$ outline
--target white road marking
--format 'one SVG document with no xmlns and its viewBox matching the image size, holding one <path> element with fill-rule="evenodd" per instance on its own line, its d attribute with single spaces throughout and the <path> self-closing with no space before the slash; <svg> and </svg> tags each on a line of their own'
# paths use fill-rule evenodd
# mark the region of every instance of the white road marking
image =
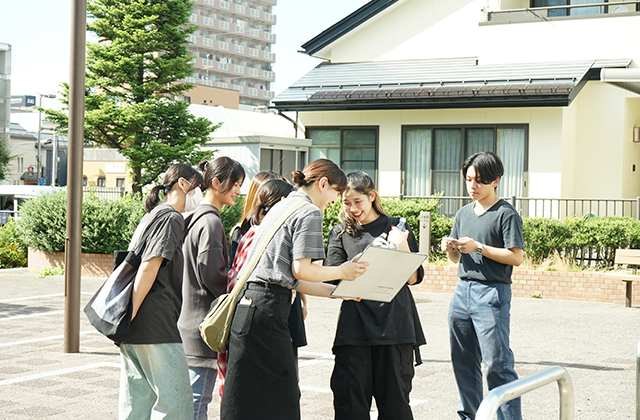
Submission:
<svg viewBox="0 0 640 420">
<path fill-rule="evenodd" d="M 11 317 L 0 317 L 0 321 L 9 321 L 19 319 L 29 318 L 43 316 L 51 315 L 62 314 L 64 313 L 64 309 L 60 311 L 55 311 L 41 312 L 32 314 L 24 315 L 19 315 Z"/>
<path fill-rule="evenodd" d="M 53 336 L 31 339 L 26 340 L 4 343 L 0 343 L 0 347 L 6 347 L 18 345 L 28 344 L 47 341 L 62 339 L 64 338 L 64 335 L 57 335 Z M 80 332 L 80 335 L 96 334 L 100 333 L 96 330 L 90 330 L 88 331 L 84 331 Z"/>
<path fill-rule="evenodd" d="M 120 369 L 120 363 L 104 362 L 80 366 L 48 372 L 45 372 L 38 374 L 21 377 L 14 378 L 0 381 L 0 386 L 10 385 L 34 380 L 37 380 L 48 377 L 63 375 L 76 372 L 94 369 L 98 369 L 106 367 L 112 368 L 116 368 Z"/>
<path fill-rule="evenodd" d="M 0 303 L 14 302 L 16 301 L 29 300 L 45 298 L 58 297 L 62 297 L 65 295 L 61 293 L 59 294 L 42 295 L 36 296 L 31 296 L 16 298 L 1 300 L 0 299 Z M 86 292 L 81 292 L 82 295 L 94 295 L 94 293 Z"/>
<path fill-rule="evenodd" d="M 47 298 L 56 297 L 60 297 L 65 296 L 61 293 L 59 294 L 42 295 L 36 296 L 32 296 L 17 298 L 2 300 L 0 300 L 0 303 L 12 302 L 16 301 L 27 300 L 36 299 Z"/>
</svg>

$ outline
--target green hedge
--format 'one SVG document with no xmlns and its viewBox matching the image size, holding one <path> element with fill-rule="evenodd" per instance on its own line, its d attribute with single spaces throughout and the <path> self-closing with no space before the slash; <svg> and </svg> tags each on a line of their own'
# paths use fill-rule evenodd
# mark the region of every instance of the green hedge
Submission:
<svg viewBox="0 0 640 420">
<path fill-rule="evenodd" d="M 82 252 L 111 254 L 115 250 L 127 249 L 130 240 L 137 225 L 144 214 L 144 206 L 142 201 L 126 197 L 117 200 L 101 199 L 94 195 L 84 196 L 82 212 Z M 35 249 L 51 253 L 64 252 L 66 231 L 66 192 L 62 191 L 54 194 L 46 194 L 24 202 L 20 208 L 20 218 L 17 231 L 20 242 Z"/>
<path fill-rule="evenodd" d="M 606 266 L 613 265 L 615 250 L 619 248 L 640 248 L 640 221 L 630 218 L 614 217 L 588 218 L 570 218 L 563 222 L 548 218 L 532 218 L 523 220 L 523 233 L 526 253 L 536 262 L 540 262 L 556 252 L 573 262 L 587 255 L 600 261 Z M 64 240 L 66 232 L 66 193 L 60 192 L 55 194 L 49 194 L 27 201 L 21 206 L 19 223 L 10 222 L 0 228 L 0 268 L 25 266 L 26 261 L 26 245 L 47 252 L 64 252 Z M 144 212 L 142 201 L 126 198 L 116 200 L 100 199 L 95 196 L 87 196 L 83 202 L 82 222 L 83 252 L 111 254 L 114 250 L 127 249 L 131 237 Z M 439 248 L 441 238 L 450 234 L 454 219 L 445 217 L 437 214 L 438 202 L 434 199 L 416 199 L 400 200 L 392 198 L 382 198 L 383 209 L 392 217 L 405 217 L 419 242 L 419 218 L 422 211 L 431 212 L 431 245 L 432 259 L 445 256 Z M 222 209 L 221 218 L 227 234 L 241 216 L 244 198 L 240 197 L 234 206 L 226 206 Z M 332 227 L 339 223 L 340 202 L 336 202 L 324 211 L 323 235 L 326 240 Z"/>
<path fill-rule="evenodd" d="M 429 212 L 435 212 L 438 206 L 437 199 L 411 199 L 401 200 L 393 198 L 381 198 L 382 206 L 389 216 L 406 218 L 408 223 L 419 242 L 419 232 L 420 212 L 424 211 Z M 340 200 L 335 202 L 324 211 L 323 220 L 323 232 L 325 243 L 332 228 L 336 225 L 342 223 L 342 221 L 339 216 L 341 204 Z"/>
</svg>

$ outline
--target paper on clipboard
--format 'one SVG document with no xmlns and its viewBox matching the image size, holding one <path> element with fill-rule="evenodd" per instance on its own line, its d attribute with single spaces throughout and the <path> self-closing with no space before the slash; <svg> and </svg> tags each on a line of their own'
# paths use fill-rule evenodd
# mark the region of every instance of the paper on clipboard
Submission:
<svg viewBox="0 0 640 420">
<path fill-rule="evenodd" d="M 420 254 L 368 245 L 357 262 L 370 262 L 364 274 L 352 281 L 342 280 L 334 290 L 331 295 L 336 297 L 355 298 L 385 302 L 390 302 L 397 294 L 411 276 L 420 266 L 426 260 L 427 256 Z"/>
</svg>

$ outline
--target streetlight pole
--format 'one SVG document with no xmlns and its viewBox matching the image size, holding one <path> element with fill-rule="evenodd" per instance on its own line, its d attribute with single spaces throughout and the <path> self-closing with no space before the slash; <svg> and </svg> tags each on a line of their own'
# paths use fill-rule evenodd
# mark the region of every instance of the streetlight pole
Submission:
<svg viewBox="0 0 640 420">
<path fill-rule="evenodd" d="M 42 108 L 42 97 L 51 98 L 56 98 L 56 94 L 39 94 L 39 102 L 38 119 L 39 117 L 38 126 L 37 149 L 37 172 L 38 184 L 40 184 L 40 180 L 42 177 L 41 150 L 41 142 L 42 120 L 42 113 L 40 109 Z"/>
</svg>

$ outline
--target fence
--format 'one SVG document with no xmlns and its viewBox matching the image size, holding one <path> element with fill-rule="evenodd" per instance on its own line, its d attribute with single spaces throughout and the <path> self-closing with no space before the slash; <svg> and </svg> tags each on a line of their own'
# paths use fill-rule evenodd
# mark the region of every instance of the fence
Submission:
<svg viewBox="0 0 640 420">
<path fill-rule="evenodd" d="M 95 195 L 100 198 L 111 199 L 117 199 L 125 196 L 126 192 L 124 187 L 106 187 L 85 186 L 83 189 L 83 197 L 90 194 Z"/>
<path fill-rule="evenodd" d="M 517 197 L 516 196 L 503 198 L 514 206 L 523 218 L 540 217 L 555 218 L 562 221 L 571 217 L 604 217 L 608 216 L 631 217 L 640 220 L 640 197 L 632 199 L 600 199 L 578 198 L 543 198 Z M 438 200 L 440 205 L 438 213 L 448 217 L 453 217 L 459 208 L 471 202 L 470 197 L 458 196 L 429 196 L 427 197 L 402 197 L 403 199 L 422 198 Z"/>
</svg>

